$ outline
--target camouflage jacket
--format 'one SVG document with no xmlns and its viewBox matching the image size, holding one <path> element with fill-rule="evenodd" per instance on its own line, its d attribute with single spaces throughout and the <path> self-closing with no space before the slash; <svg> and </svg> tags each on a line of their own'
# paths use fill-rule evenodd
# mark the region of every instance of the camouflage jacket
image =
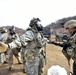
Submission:
<svg viewBox="0 0 76 75">
<path fill-rule="evenodd" d="M 0 34 L 0 41 L 1 41 L 5 43 L 6 43 L 6 41 L 8 38 L 8 33 L 2 33 L 4 34 Z"/>
<path fill-rule="evenodd" d="M 70 42 L 71 46 L 67 48 L 67 55 L 75 61 L 76 61 L 76 34 L 75 30 L 72 34 L 69 42 Z"/>
</svg>

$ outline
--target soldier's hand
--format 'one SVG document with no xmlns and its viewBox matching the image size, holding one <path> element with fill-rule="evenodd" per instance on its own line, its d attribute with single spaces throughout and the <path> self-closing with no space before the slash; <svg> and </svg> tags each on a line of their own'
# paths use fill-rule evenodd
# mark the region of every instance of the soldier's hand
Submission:
<svg viewBox="0 0 76 75">
<path fill-rule="evenodd" d="M 0 42 L 0 53 L 7 51 L 8 47 L 8 45 L 2 42 Z"/>
</svg>

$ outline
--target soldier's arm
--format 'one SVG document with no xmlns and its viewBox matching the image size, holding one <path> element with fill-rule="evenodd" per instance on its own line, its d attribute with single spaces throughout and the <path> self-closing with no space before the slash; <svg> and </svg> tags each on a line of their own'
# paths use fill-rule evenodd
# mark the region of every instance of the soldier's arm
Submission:
<svg viewBox="0 0 76 75">
<path fill-rule="evenodd" d="M 21 38 L 18 38 L 16 39 L 12 42 L 8 44 L 8 47 L 11 49 L 18 48 L 22 46 L 20 39 Z"/>
<path fill-rule="evenodd" d="M 26 46 L 28 41 L 32 41 L 33 39 L 32 35 L 33 37 L 33 33 L 30 31 L 28 31 L 26 32 L 22 35 L 12 42 L 8 44 L 11 49 L 15 48 L 19 47 L 18 48 L 22 46 Z"/>
<path fill-rule="evenodd" d="M 7 38 L 8 38 L 8 34 L 4 33 L 5 34 L 0 35 L 0 41 L 5 42 L 6 42 Z"/>
<path fill-rule="evenodd" d="M 8 48 L 12 49 L 21 47 L 22 45 L 20 39 L 21 38 L 17 38 L 17 39 L 10 43 L 6 44 L 2 42 L 0 42 L 0 53 L 4 52 L 8 50 Z"/>
</svg>

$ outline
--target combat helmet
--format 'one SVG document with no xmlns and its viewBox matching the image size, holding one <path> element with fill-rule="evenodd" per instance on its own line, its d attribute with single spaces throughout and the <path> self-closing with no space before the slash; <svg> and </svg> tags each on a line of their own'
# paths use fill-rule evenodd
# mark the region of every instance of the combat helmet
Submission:
<svg viewBox="0 0 76 75">
<path fill-rule="evenodd" d="M 7 28 L 3 28 L 1 31 L 1 33 L 6 33 L 7 32 Z"/>
<path fill-rule="evenodd" d="M 29 26 L 31 26 L 31 27 L 36 24 L 37 24 L 38 21 L 42 21 L 38 18 L 33 18 L 30 22 Z"/>
<path fill-rule="evenodd" d="M 70 28 L 75 28 L 76 26 L 76 20 L 72 19 L 74 20 L 70 20 L 68 21 L 64 24 L 64 28 L 67 28 L 65 29 Z"/>
</svg>

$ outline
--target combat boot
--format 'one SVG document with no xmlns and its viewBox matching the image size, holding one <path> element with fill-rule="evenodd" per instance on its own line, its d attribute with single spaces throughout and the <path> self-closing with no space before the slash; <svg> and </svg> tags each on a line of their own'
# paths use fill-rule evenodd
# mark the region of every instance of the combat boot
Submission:
<svg viewBox="0 0 76 75">
<path fill-rule="evenodd" d="M 10 67 L 9 66 L 8 71 L 14 71 L 14 68 Z"/>
<path fill-rule="evenodd" d="M 18 61 L 18 64 L 22 64 L 20 57 L 16 57 Z"/>
<path fill-rule="evenodd" d="M 7 64 L 7 61 L 5 61 L 1 64 Z"/>
<path fill-rule="evenodd" d="M 22 62 L 18 62 L 18 64 L 22 64 Z"/>
<path fill-rule="evenodd" d="M 26 73 L 26 71 L 27 70 L 23 69 L 23 73 Z"/>
</svg>

